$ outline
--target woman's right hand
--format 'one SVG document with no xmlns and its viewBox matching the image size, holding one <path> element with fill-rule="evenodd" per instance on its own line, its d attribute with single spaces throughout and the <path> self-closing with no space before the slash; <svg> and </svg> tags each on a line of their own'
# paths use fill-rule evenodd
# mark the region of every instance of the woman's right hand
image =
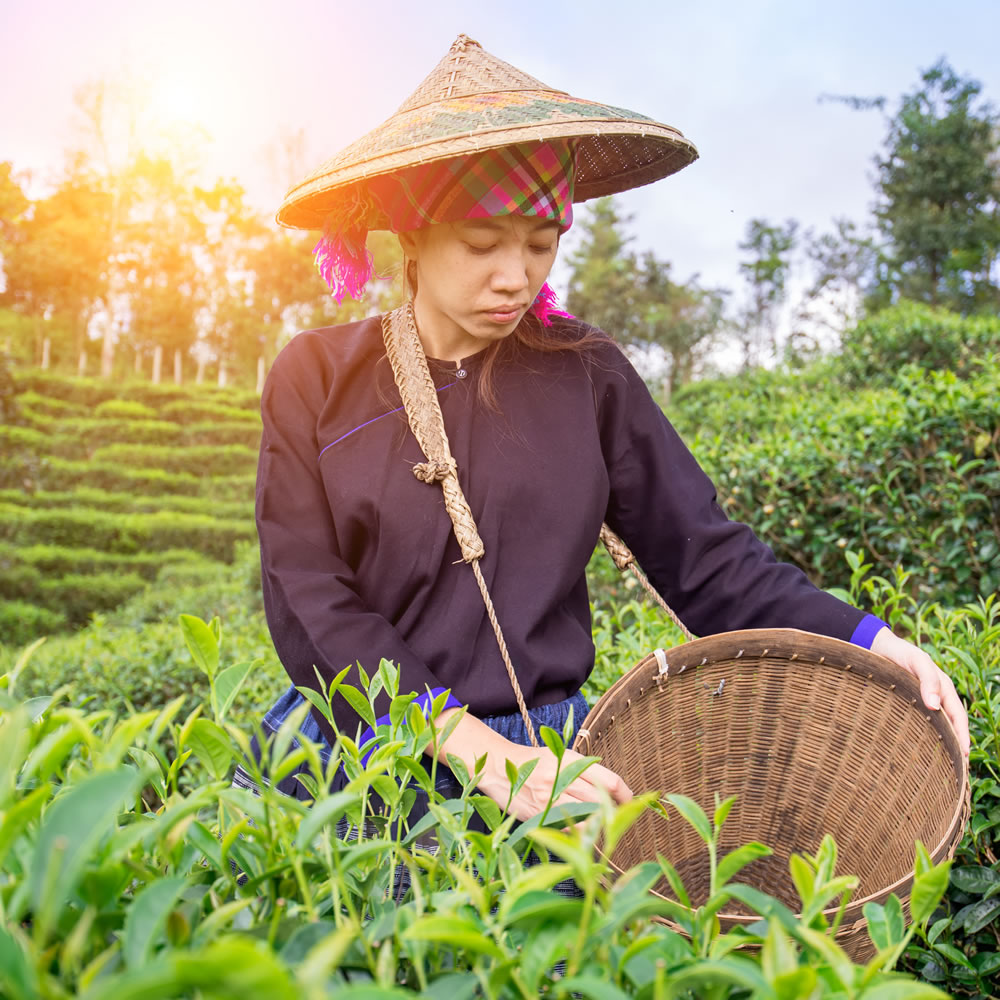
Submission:
<svg viewBox="0 0 1000 1000">
<path fill-rule="evenodd" d="M 485 754 L 487 758 L 483 775 L 478 786 L 481 791 L 522 821 L 541 813 L 548 803 L 557 774 L 558 760 L 547 747 L 528 747 L 510 742 L 476 718 L 466 713 L 438 752 L 439 761 L 446 764 L 449 753 L 460 758 L 473 774 L 476 760 Z M 554 804 L 568 804 L 578 802 L 600 802 L 602 790 L 619 804 L 629 801 L 634 795 L 620 776 L 595 762 L 567 787 Z M 510 761 L 518 768 L 536 758 L 538 763 L 522 786 L 510 801 L 511 786 L 506 773 L 506 761 Z M 567 748 L 562 759 L 562 767 L 582 758 L 581 754 Z M 438 728 L 442 727 L 454 710 L 450 710 L 437 719 Z"/>
</svg>

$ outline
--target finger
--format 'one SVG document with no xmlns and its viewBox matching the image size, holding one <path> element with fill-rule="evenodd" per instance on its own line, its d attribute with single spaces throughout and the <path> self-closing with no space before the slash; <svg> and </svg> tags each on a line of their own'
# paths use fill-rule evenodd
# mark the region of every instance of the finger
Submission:
<svg viewBox="0 0 1000 1000">
<path fill-rule="evenodd" d="M 958 738 L 960 746 L 964 754 L 968 756 L 970 749 L 970 737 L 967 712 L 960 698 L 950 677 L 943 675 L 942 686 L 944 692 L 943 705 L 945 713 L 951 722 Z"/>
<path fill-rule="evenodd" d="M 617 804 L 623 804 L 633 798 L 633 792 L 621 777 L 615 772 L 599 764 L 595 764 L 584 773 L 580 780 L 589 780 L 591 784 L 603 788 Z"/>
</svg>

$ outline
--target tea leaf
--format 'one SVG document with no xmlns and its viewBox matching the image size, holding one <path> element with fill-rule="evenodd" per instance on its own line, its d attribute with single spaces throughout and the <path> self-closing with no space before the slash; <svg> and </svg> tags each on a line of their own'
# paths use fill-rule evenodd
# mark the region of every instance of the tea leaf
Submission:
<svg viewBox="0 0 1000 1000">
<path fill-rule="evenodd" d="M 373 729 L 378 725 L 374 712 L 367 698 L 357 688 L 345 683 L 339 683 L 335 690 L 344 698 L 359 717 Z"/>
<path fill-rule="evenodd" d="M 905 934 L 905 923 L 901 903 L 893 893 L 884 906 L 873 902 L 866 903 L 862 912 L 868 923 L 868 934 L 879 952 L 894 947 L 901 942 Z"/>
<path fill-rule="evenodd" d="M 233 757 L 233 749 L 227 734 L 215 723 L 208 719 L 198 718 L 193 722 L 187 735 L 185 746 L 190 748 L 205 768 L 219 781 L 226 776 Z"/>
<path fill-rule="evenodd" d="M 198 667 L 211 679 L 215 677 L 219 662 L 219 645 L 217 633 L 217 619 L 213 620 L 214 628 L 196 616 L 183 614 L 179 616 L 180 627 L 186 645 Z"/>
<path fill-rule="evenodd" d="M 463 972 L 461 973 L 448 973 L 435 980 L 423 991 L 422 995 L 430 1000 L 470 1000 L 479 994 L 479 980 L 474 972 Z"/>
<path fill-rule="evenodd" d="M 234 665 L 225 669 L 219 673 L 215 680 L 215 688 L 218 701 L 218 720 L 222 721 L 236 697 L 240 689 L 253 669 L 258 668 L 264 661 L 256 660 Z"/>
<path fill-rule="evenodd" d="M 713 833 L 706 814 L 694 800 L 681 794 L 672 793 L 664 796 L 694 829 L 702 840 L 708 845 L 713 841 Z"/>
<path fill-rule="evenodd" d="M 403 937 L 418 940 L 439 942 L 453 947 L 491 956 L 502 960 L 505 956 L 502 950 L 475 923 L 456 917 L 433 915 L 421 917 L 403 933 Z"/>
<path fill-rule="evenodd" d="M 114 771 L 95 774 L 84 779 L 56 799 L 45 813 L 38 836 L 30 876 L 36 921 L 41 926 L 41 937 L 45 938 L 52 923 L 74 890 L 86 864 L 100 841 L 112 829 L 121 806 L 137 792 L 144 779 L 141 773 L 130 767 L 123 767 Z"/>
<path fill-rule="evenodd" d="M 741 870 L 747 865 L 760 858 L 770 856 L 774 853 L 769 847 L 758 842 L 752 842 L 738 848 L 724 856 L 719 862 L 717 868 L 717 879 L 720 886 L 728 882 Z"/>
<path fill-rule="evenodd" d="M 510 907 L 506 909 L 504 920 L 506 926 L 521 924 L 528 926 L 547 919 L 577 924 L 583 904 L 583 899 L 565 897 L 546 889 L 537 889 L 521 893 Z"/>
<path fill-rule="evenodd" d="M 737 798 L 736 796 L 731 796 L 723 801 L 718 803 L 714 812 L 713 821 L 714 826 L 718 828 L 723 826 Z"/>
<path fill-rule="evenodd" d="M 0 870 L 8 853 L 21 833 L 33 822 L 37 819 L 51 794 L 51 790 L 48 785 L 43 785 L 27 794 L 22 800 L 2 813 L 3 820 L 0 824 Z"/>
<path fill-rule="evenodd" d="M 167 920 L 187 882 L 183 876 L 164 877 L 149 884 L 136 895 L 126 914 L 123 935 L 123 955 L 126 965 L 131 968 L 138 968 L 148 960 L 159 935 L 164 930 Z"/>
<path fill-rule="evenodd" d="M 984 866 L 964 866 L 952 869 L 950 876 L 950 883 L 963 892 L 974 894 L 982 894 L 1000 884 L 1000 873 Z"/>
<path fill-rule="evenodd" d="M 579 994 L 585 997 L 590 997 L 594 1000 L 627 1000 L 628 995 L 612 984 L 593 976 L 583 975 L 576 975 L 559 980 L 559 989 L 568 991 L 572 994 Z"/>
<path fill-rule="evenodd" d="M 947 887 L 951 860 L 946 860 L 914 878 L 910 900 L 910 912 L 912 923 L 921 924 L 929 918 L 939 903 Z"/>
<path fill-rule="evenodd" d="M 994 898 L 980 900 L 964 907 L 957 912 L 953 919 L 953 927 L 963 927 L 968 935 L 975 934 L 992 921 L 1000 912 L 1000 899 Z"/>
<path fill-rule="evenodd" d="M 357 801 L 357 794 L 345 790 L 333 794 L 314 803 L 303 819 L 295 836 L 295 849 L 301 851 L 306 850 L 319 833 L 322 828 L 336 821 Z"/>
<path fill-rule="evenodd" d="M 909 977 L 892 977 L 884 980 L 867 987 L 861 995 L 866 1000 L 947 1000 L 948 994 L 927 983 L 916 982 Z"/>
<path fill-rule="evenodd" d="M 798 969 L 798 959 L 796 951 L 791 941 L 782 928 L 780 922 L 775 918 L 771 918 L 768 923 L 768 932 L 761 951 L 761 961 L 763 973 L 767 979 L 772 980 L 781 975 L 785 975 Z"/>
<path fill-rule="evenodd" d="M 545 746 L 551 751 L 558 761 L 561 761 L 566 749 L 564 744 L 559 734 L 554 730 L 547 726 L 540 726 L 538 734 Z"/>
<path fill-rule="evenodd" d="M 36 972 L 17 942 L 4 928 L 0 927 L 0 967 L 3 971 L 4 987 L 10 990 L 12 1000 L 31 1000 L 38 996 Z"/>
</svg>

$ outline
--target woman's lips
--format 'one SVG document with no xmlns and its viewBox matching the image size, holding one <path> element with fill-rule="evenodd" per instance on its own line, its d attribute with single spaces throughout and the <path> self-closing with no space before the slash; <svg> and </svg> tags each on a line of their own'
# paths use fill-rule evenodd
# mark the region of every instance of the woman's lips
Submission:
<svg viewBox="0 0 1000 1000">
<path fill-rule="evenodd" d="M 494 322 L 502 324 L 511 322 L 518 317 L 523 307 L 521 306 L 507 306 L 496 309 L 491 309 L 486 311 L 486 316 Z"/>
</svg>

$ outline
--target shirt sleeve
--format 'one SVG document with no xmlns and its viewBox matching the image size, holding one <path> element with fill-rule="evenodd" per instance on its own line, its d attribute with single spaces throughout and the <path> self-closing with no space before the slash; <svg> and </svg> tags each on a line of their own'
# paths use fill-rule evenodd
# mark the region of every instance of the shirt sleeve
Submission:
<svg viewBox="0 0 1000 1000">
<path fill-rule="evenodd" d="M 339 554 L 333 520 L 318 465 L 317 416 L 329 396 L 329 377 L 304 344 L 292 344 L 277 358 L 262 393 L 261 409 L 263 426 L 256 486 L 256 518 L 261 552 L 262 590 L 266 617 L 276 651 L 293 684 L 318 690 L 316 668 L 327 685 L 344 667 L 352 666 L 343 681 L 360 688 L 359 662 L 371 677 L 382 658 L 392 660 L 400 671 L 400 692 L 417 691 L 423 705 L 444 690 L 430 668 L 418 658 L 390 622 L 369 608 L 359 594 L 352 569 Z M 337 727 L 352 738 L 358 733 L 359 718 L 341 694 L 333 697 L 332 708 Z M 326 719 L 313 710 L 322 732 L 332 744 L 336 736 Z M 376 715 L 388 713 L 388 698 L 382 693 L 376 703 Z M 449 697 L 448 707 L 458 706 L 458 701 Z"/>
<path fill-rule="evenodd" d="M 701 636 L 746 628 L 793 627 L 854 642 L 867 648 L 883 623 L 814 586 L 800 568 L 778 561 L 769 547 L 746 525 L 729 519 L 716 501 L 716 489 L 653 399 L 641 378 L 619 351 L 617 359 L 605 374 L 603 395 L 598 402 L 602 441 L 611 487 L 606 521 L 629 546 L 652 583 L 692 632 Z"/>
</svg>

